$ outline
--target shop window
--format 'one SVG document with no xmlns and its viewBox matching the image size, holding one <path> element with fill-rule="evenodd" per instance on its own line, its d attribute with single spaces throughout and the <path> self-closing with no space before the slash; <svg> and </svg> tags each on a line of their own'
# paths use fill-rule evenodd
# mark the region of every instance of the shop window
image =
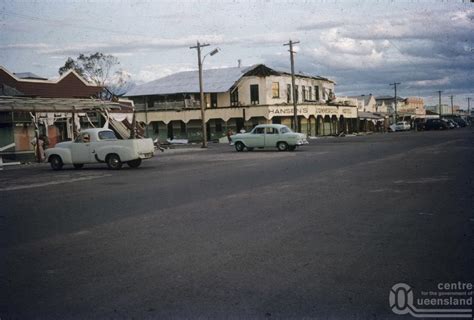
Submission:
<svg viewBox="0 0 474 320">
<path fill-rule="evenodd" d="M 272 98 L 279 98 L 280 96 L 280 91 L 279 82 L 273 82 L 272 85 Z"/>
<path fill-rule="evenodd" d="M 217 93 L 211 93 L 210 96 L 211 104 L 211 108 L 217 108 L 218 104 L 218 102 Z"/>
<path fill-rule="evenodd" d="M 250 96 L 251 104 L 259 104 L 259 88 L 258 84 L 253 84 L 255 85 L 250 85 Z"/>
<path fill-rule="evenodd" d="M 222 123 L 219 121 L 217 121 L 215 125 L 215 128 L 216 132 L 222 132 Z"/>
<path fill-rule="evenodd" d="M 235 88 L 230 94 L 230 105 L 233 106 L 238 106 L 239 104 L 239 99 L 238 88 Z"/>
</svg>

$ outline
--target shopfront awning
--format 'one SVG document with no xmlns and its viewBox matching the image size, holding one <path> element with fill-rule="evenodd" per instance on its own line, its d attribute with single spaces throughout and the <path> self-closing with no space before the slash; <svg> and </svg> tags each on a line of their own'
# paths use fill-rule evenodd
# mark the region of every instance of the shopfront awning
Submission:
<svg viewBox="0 0 474 320">
<path fill-rule="evenodd" d="M 63 98 L 42 98 L 24 97 L 0 96 L 0 112 L 9 112 L 13 111 L 18 112 L 53 112 L 62 113 L 94 111 L 107 110 L 123 110 L 124 106 L 117 102 L 106 101 L 95 99 L 85 99 Z"/>
<path fill-rule="evenodd" d="M 383 115 L 379 114 L 377 114 L 369 112 L 358 112 L 358 115 L 359 119 L 364 120 L 371 120 L 382 121 L 386 118 Z"/>
</svg>

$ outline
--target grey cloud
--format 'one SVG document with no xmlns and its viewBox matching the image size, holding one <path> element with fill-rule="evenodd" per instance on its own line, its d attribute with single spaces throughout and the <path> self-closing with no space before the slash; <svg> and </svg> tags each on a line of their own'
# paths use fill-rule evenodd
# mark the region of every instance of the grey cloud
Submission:
<svg viewBox="0 0 474 320">
<path fill-rule="evenodd" d="M 340 27 L 344 25 L 344 22 L 340 21 L 332 20 L 325 20 L 323 21 L 315 21 L 304 24 L 297 28 L 299 30 L 315 30 L 328 29 L 336 27 Z"/>
</svg>

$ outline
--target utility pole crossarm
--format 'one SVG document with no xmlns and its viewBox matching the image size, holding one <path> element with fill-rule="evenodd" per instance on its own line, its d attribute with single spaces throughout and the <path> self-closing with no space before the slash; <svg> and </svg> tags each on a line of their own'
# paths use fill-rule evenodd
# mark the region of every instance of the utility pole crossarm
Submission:
<svg viewBox="0 0 474 320">
<path fill-rule="evenodd" d="M 192 49 L 196 49 L 200 48 L 198 49 L 208 46 L 210 46 L 210 44 L 200 44 L 198 41 L 196 46 L 192 46 L 188 48 Z"/>
</svg>

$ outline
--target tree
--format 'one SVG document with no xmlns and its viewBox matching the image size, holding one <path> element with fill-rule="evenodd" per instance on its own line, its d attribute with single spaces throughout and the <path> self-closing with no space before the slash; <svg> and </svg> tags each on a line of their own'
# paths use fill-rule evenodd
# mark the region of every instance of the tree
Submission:
<svg viewBox="0 0 474 320">
<path fill-rule="evenodd" d="M 127 73 L 117 68 L 120 63 L 117 58 L 112 55 L 107 55 L 97 52 L 93 54 L 87 55 L 81 53 L 76 59 L 68 58 L 63 66 L 58 69 L 60 76 L 71 69 L 73 69 L 87 81 L 106 88 L 104 95 L 105 98 L 109 98 L 113 95 L 119 96 L 124 94 L 123 88 L 125 88 L 129 85 L 130 77 Z"/>
</svg>

